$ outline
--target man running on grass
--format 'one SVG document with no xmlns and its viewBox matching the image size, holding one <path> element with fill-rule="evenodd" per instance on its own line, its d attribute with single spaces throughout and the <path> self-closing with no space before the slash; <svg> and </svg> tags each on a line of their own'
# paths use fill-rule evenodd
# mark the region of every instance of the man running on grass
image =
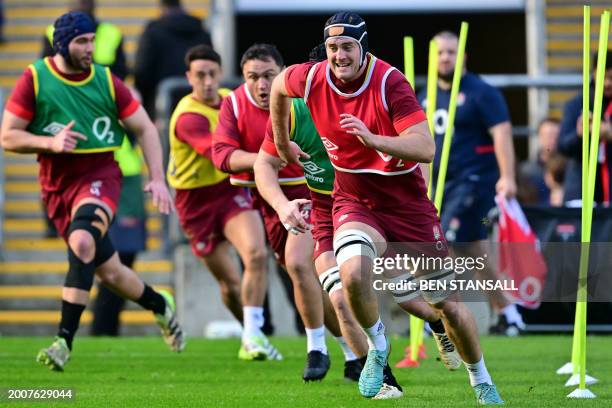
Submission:
<svg viewBox="0 0 612 408">
<path fill-rule="evenodd" d="M 170 294 L 156 291 L 144 283 L 132 270 L 121 264 L 107 233 L 119 200 L 121 180 L 121 172 L 112 152 L 122 145 L 124 130 L 121 124 L 133 132 L 142 148 L 152 178 L 145 188 L 152 196 L 153 202 L 164 215 L 173 210 L 171 197 L 166 186 L 162 166 L 161 147 L 156 129 L 143 109 L 123 83 L 102 66 L 92 63 L 96 24 L 83 12 L 69 12 L 55 20 L 53 43 L 56 55 L 39 60 L 29 66 L 19 80 L 5 110 L 0 137 L 4 149 L 20 153 L 37 153 L 40 166 L 39 178 L 48 215 L 67 244 L 69 268 L 62 292 L 61 319 L 57 336 L 51 346 L 38 352 L 37 360 L 52 369 L 61 371 L 69 359 L 73 341 L 82 313 L 86 307 L 95 275 L 116 293 L 139 304 L 154 313 L 166 342 L 173 351 L 181 351 L 185 344 L 183 333 L 176 319 L 174 300 Z"/>
<path fill-rule="evenodd" d="M 387 251 L 389 241 L 407 243 L 414 253 L 425 252 L 428 257 L 447 257 L 448 251 L 434 206 L 427 196 L 426 186 L 418 164 L 431 162 L 435 152 L 435 145 L 429 133 L 425 115 L 418 103 L 410 85 L 398 70 L 367 52 L 367 33 L 365 21 L 356 13 L 340 12 L 329 18 L 324 27 L 327 61 L 294 65 L 278 76 L 273 83 L 271 95 L 271 117 L 277 149 L 281 158 L 288 163 L 299 163 L 299 154 L 291 148 L 288 129 L 290 97 L 304 98 L 336 172 L 333 209 L 334 227 L 334 250 L 340 272 L 344 293 L 357 320 L 366 333 L 369 345 L 368 358 L 359 381 L 359 390 L 364 397 L 374 397 L 381 388 L 390 348 L 379 313 L 378 302 L 371 284 L 373 260 Z M 473 317 L 465 305 L 456 301 L 455 295 L 444 291 L 422 292 L 423 298 L 441 313 L 448 332 L 466 365 L 478 402 L 482 404 L 503 404 L 485 366 Z M 418 272 L 416 280 L 451 280 L 455 274 L 452 270 L 427 270 Z M 407 276 L 407 282 L 416 276 Z"/>
</svg>

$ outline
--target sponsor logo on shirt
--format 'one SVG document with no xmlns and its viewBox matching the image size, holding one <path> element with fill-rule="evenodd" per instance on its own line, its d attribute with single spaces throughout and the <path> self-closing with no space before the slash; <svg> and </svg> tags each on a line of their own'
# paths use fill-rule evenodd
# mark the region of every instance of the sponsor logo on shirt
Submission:
<svg viewBox="0 0 612 408">
<path fill-rule="evenodd" d="M 334 160 L 339 160 L 337 155 L 331 152 L 338 149 L 338 146 L 336 145 L 327 138 L 326 137 L 322 137 L 321 139 L 325 148 L 326 148 L 329 157 Z"/>
<path fill-rule="evenodd" d="M 321 173 L 325 171 L 325 169 L 320 167 L 315 163 L 311 161 L 308 161 L 303 163 L 304 167 L 304 170 L 311 174 L 311 175 L 315 175 Z"/>
<path fill-rule="evenodd" d="M 336 145 L 327 138 L 326 137 L 322 137 L 321 139 L 323 143 L 323 144 L 328 151 L 337 150 L 338 148 L 338 146 Z"/>
<path fill-rule="evenodd" d="M 53 122 L 49 124 L 42 130 L 45 132 L 55 135 L 62 131 L 65 127 L 65 125 L 55 122 Z"/>
<path fill-rule="evenodd" d="M 102 187 L 102 181 L 98 180 L 93 182 L 92 181 L 90 188 L 90 193 L 95 196 L 99 197 L 101 194 L 100 188 Z"/>
</svg>

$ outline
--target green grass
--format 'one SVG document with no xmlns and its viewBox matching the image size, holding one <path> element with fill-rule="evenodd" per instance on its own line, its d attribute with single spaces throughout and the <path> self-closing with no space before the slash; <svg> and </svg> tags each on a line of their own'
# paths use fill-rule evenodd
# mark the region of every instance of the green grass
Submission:
<svg viewBox="0 0 612 408">
<path fill-rule="evenodd" d="M 218 340 L 190 339 L 184 353 L 176 355 L 167 350 L 160 338 L 135 338 L 107 339 L 77 338 L 73 355 L 64 373 L 52 372 L 34 362 L 37 350 L 50 344 L 51 338 L 31 338 L 2 337 L 0 341 L 0 387 L 6 395 L 6 388 L 75 388 L 77 398 L 71 403 L 56 403 L 55 406 L 184 407 L 188 406 L 235 407 L 283 406 L 316 408 L 323 407 L 395 406 L 410 407 L 475 407 L 475 400 L 464 369 L 448 373 L 435 358 L 437 354 L 432 340 L 426 339 L 429 356 L 419 368 L 394 370 L 406 393 L 402 399 L 391 401 L 370 401 L 360 397 L 356 384 L 342 380 L 342 360 L 338 347 L 330 341 L 332 368 L 322 383 L 302 384 L 301 377 L 305 356 L 305 340 L 301 338 L 276 338 L 273 343 L 286 355 L 283 362 L 243 362 L 236 360 L 238 340 Z M 612 407 L 612 358 L 610 337 L 588 337 L 588 372 L 601 382 L 589 388 L 598 396 L 596 400 L 569 400 L 565 397 L 572 389 L 563 386 L 567 377 L 555 375 L 555 370 L 569 359 L 571 337 L 541 336 L 515 338 L 482 338 L 488 367 L 507 405 L 517 407 Z M 401 356 L 406 339 L 395 339 L 391 360 L 394 364 Z M 39 407 L 44 404 L 16 402 L 9 404 L 18 407 L 30 406 Z"/>
</svg>

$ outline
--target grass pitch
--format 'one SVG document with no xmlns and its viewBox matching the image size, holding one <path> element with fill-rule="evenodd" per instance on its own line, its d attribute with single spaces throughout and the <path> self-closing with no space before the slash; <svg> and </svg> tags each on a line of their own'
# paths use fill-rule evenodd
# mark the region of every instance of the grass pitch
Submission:
<svg viewBox="0 0 612 408">
<path fill-rule="evenodd" d="M 6 401 L 7 388 L 29 389 L 74 388 L 76 396 L 72 402 L 59 402 L 51 405 L 60 406 L 151 407 L 155 406 L 174 407 L 196 406 L 201 407 L 351 407 L 370 406 L 435 407 L 475 407 L 475 397 L 469 385 L 466 371 L 448 372 L 436 359 L 437 353 L 432 339 L 426 339 L 428 357 L 419 368 L 394 369 L 396 376 L 404 388 L 405 395 L 402 399 L 390 401 L 369 401 L 360 396 L 355 383 L 347 383 L 342 379 L 343 360 L 338 347 L 332 340 L 328 341 L 332 359 L 332 368 L 323 382 L 304 384 L 300 378 L 305 359 L 305 338 L 276 338 L 272 341 L 286 357 L 283 362 L 242 362 L 237 359 L 238 340 L 218 340 L 188 339 L 187 349 L 180 355 L 171 353 L 160 338 L 77 338 L 72 358 L 63 373 L 52 372 L 35 362 L 36 351 L 50 344 L 52 338 L 34 337 L 22 338 L 0 337 L 0 359 L 2 366 L 0 373 L 1 404 Z M 517 407 L 612 407 L 612 339 L 608 337 L 588 337 L 588 372 L 601 382 L 588 388 L 598 396 L 596 400 L 569 400 L 565 396 L 574 389 L 563 386 L 568 376 L 557 376 L 554 371 L 569 359 L 571 347 L 571 336 L 529 336 L 518 338 L 496 338 L 486 337 L 482 339 L 487 365 L 507 405 Z M 394 365 L 401 357 L 407 339 L 394 339 L 391 361 Z M 13 402 L 6 405 L 39 407 L 50 403 L 30 402 Z"/>
</svg>

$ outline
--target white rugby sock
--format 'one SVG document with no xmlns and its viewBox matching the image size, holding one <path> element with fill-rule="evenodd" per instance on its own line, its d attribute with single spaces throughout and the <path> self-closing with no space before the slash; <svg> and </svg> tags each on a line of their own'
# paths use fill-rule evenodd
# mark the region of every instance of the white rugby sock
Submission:
<svg viewBox="0 0 612 408">
<path fill-rule="evenodd" d="M 357 358 L 345 340 L 342 336 L 338 337 L 334 337 L 340 346 L 343 352 L 345 357 L 345 361 L 347 361 L 356 360 Z"/>
<path fill-rule="evenodd" d="M 243 340 L 252 336 L 257 336 L 261 335 L 261 328 L 264 322 L 263 311 L 263 307 L 249 306 L 243 306 Z"/>
<path fill-rule="evenodd" d="M 502 309 L 502 313 L 506 318 L 507 322 L 511 324 L 515 324 L 522 329 L 525 325 L 523 321 L 522 317 L 515 304 L 510 304 Z"/>
<path fill-rule="evenodd" d="M 471 386 L 473 386 L 484 383 L 493 384 L 490 376 L 484 362 L 484 356 L 477 362 L 472 364 L 464 363 L 468 372 Z"/>
<path fill-rule="evenodd" d="M 372 327 L 368 328 L 364 328 L 367 338 L 368 344 L 370 349 L 375 349 L 379 351 L 385 351 L 387 346 L 385 335 L 385 327 L 380 318 L 380 316 L 376 323 Z"/>
<path fill-rule="evenodd" d="M 307 351 L 317 351 L 327 354 L 327 349 L 325 339 L 325 327 L 321 325 L 321 327 L 313 329 L 305 328 L 307 339 Z"/>
</svg>

